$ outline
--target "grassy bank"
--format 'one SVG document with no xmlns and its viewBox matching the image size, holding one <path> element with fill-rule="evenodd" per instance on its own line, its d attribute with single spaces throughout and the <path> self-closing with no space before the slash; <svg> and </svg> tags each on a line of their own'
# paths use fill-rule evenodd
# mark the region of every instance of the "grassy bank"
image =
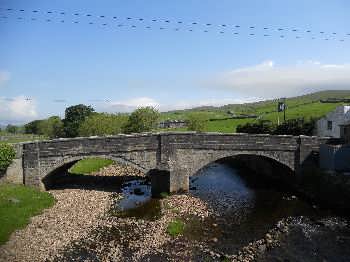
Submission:
<svg viewBox="0 0 350 262">
<path fill-rule="evenodd" d="M 161 118 L 162 120 L 169 119 L 176 119 L 187 120 L 190 113 L 199 112 L 205 116 L 209 120 L 204 131 L 211 132 L 218 132 L 231 133 L 235 132 L 238 125 L 255 122 L 259 120 L 268 120 L 275 124 L 278 122 L 278 117 L 283 122 L 283 113 L 277 113 L 277 101 L 265 101 L 253 103 L 249 103 L 238 105 L 228 105 L 220 107 L 206 107 L 174 111 L 162 113 Z M 321 103 L 319 99 L 334 98 L 350 98 L 350 91 L 328 91 L 326 92 L 320 92 L 303 96 L 290 98 L 286 100 L 287 107 L 286 114 L 286 119 L 304 118 L 307 120 L 312 117 L 317 119 L 322 117 L 334 110 L 337 106 L 346 104 L 341 102 L 335 103 Z M 246 114 L 252 114 L 258 116 L 258 118 L 243 119 L 236 119 L 232 118 L 231 112 L 237 115 Z M 172 131 L 185 131 L 187 128 L 180 128 L 178 129 L 172 129 Z"/>
<path fill-rule="evenodd" d="M 99 170 L 104 167 L 108 166 L 114 163 L 114 161 L 109 159 L 99 158 L 85 158 L 87 159 L 80 160 L 69 169 L 69 172 L 73 174 L 87 174 L 98 171 Z"/>
<path fill-rule="evenodd" d="M 5 184 L 0 186 L 0 245 L 4 244 L 8 239 L 13 231 L 17 229 L 25 227 L 29 222 L 30 217 L 40 214 L 42 210 L 51 207 L 55 201 L 52 195 L 46 192 L 41 192 L 35 189 L 19 185 L 9 185 Z"/>
</svg>

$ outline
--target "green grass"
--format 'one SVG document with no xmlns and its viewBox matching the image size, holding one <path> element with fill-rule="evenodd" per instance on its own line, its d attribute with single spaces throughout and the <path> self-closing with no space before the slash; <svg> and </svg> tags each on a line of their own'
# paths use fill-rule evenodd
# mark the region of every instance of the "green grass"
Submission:
<svg viewBox="0 0 350 262">
<path fill-rule="evenodd" d="M 48 138 L 44 136 L 25 134 L 11 134 L 3 132 L 2 133 L 1 131 L 0 136 L 4 138 L 0 140 L 0 143 L 13 143 L 28 142 L 36 140 L 43 140 Z"/>
<path fill-rule="evenodd" d="M 185 225 L 183 221 L 179 219 L 175 219 L 168 224 L 167 229 L 167 233 L 172 236 L 175 237 L 179 235 L 183 234 L 185 227 Z"/>
<path fill-rule="evenodd" d="M 5 184 L 0 186 L 0 245 L 4 244 L 9 238 L 12 232 L 18 229 L 25 227 L 29 222 L 29 218 L 36 215 L 40 214 L 42 210 L 50 207 L 54 205 L 55 201 L 53 196 L 46 192 L 41 192 L 33 188 L 27 187 L 20 185 L 13 185 Z"/>
<path fill-rule="evenodd" d="M 164 199 L 168 197 L 169 197 L 169 193 L 165 192 L 161 192 L 160 195 L 161 198 Z"/>
<path fill-rule="evenodd" d="M 181 110 L 162 113 L 161 117 L 162 120 L 169 119 L 179 119 L 186 120 L 189 114 L 193 112 L 200 112 L 205 115 L 207 119 L 218 119 L 215 121 L 208 121 L 205 132 L 211 132 L 234 133 L 238 125 L 248 123 L 256 122 L 259 119 L 226 119 L 230 117 L 227 111 L 231 111 L 238 115 L 241 114 L 253 114 L 258 115 L 260 120 L 269 120 L 276 124 L 278 120 L 277 105 L 276 101 L 267 100 L 259 102 L 242 104 L 230 105 L 219 107 L 209 107 L 195 108 L 187 110 Z M 287 98 L 286 102 L 287 106 L 286 115 L 286 119 L 305 118 L 306 120 L 312 118 L 320 118 L 344 103 L 320 103 L 319 99 L 336 98 L 350 98 L 350 91 L 344 90 L 346 91 L 324 91 L 297 97 Z M 187 131 L 186 127 L 179 129 L 171 129 L 171 131 Z M 279 116 L 280 121 L 284 120 L 281 112 Z"/>
<path fill-rule="evenodd" d="M 69 172 L 73 174 L 87 174 L 98 171 L 102 168 L 110 165 L 114 163 L 114 161 L 109 159 L 99 158 L 85 158 L 87 159 L 80 160 L 69 169 Z"/>
</svg>

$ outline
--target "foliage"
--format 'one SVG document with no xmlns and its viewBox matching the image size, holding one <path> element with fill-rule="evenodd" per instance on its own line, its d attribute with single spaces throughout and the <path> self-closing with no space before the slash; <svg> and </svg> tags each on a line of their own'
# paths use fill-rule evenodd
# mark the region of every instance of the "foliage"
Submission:
<svg viewBox="0 0 350 262">
<path fill-rule="evenodd" d="M 93 113 L 85 119 L 82 123 L 79 128 L 79 136 L 92 136 L 113 135 L 122 133 L 123 129 L 127 122 L 128 116 L 124 114 L 117 114 L 97 113 Z"/>
<path fill-rule="evenodd" d="M 310 136 L 313 135 L 313 131 L 315 126 L 316 120 L 313 118 L 308 121 L 305 121 L 303 117 L 299 119 L 291 119 L 284 122 L 280 125 L 276 126 L 273 132 L 273 134 L 282 135 L 292 135 L 296 136 L 301 135 L 306 135 Z"/>
<path fill-rule="evenodd" d="M 87 174 L 98 171 L 102 168 L 110 165 L 114 163 L 114 161 L 109 159 L 97 158 L 88 158 L 81 160 L 74 164 L 69 170 L 70 173 L 75 174 Z"/>
<path fill-rule="evenodd" d="M 43 120 L 36 120 L 32 121 L 28 123 L 24 126 L 25 132 L 27 134 L 39 134 L 40 130 L 39 132 L 39 128 L 40 122 Z"/>
<path fill-rule="evenodd" d="M 208 120 L 206 115 L 200 112 L 192 112 L 194 113 L 190 113 L 187 119 L 188 123 L 188 130 L 200 132 L 202 132 L 206 129 Z"/>
<path fill-rule="evenodd" d="M 0 172 L 6 170 L 7 168 L 12 162 L 16 154 L 14 149 L 11 145 L 7 144 L 0 144 Z"/>
<path fill-rule="evenodd" d="M 81 124 L 85 119 L 87 117 L 92 114 L 94 110 L 91 106 L 87 106 L 82 104 L 78 104 L 80 105 L 77 105 L 66 108 L 65 113 L 65 119 L 63 120 L 64 126 L 65 135 L 68 137 L 74 137 L 78 136 L 78 131 Z"/>
<path fill-rule="evenodd" d="M 156 128 L 157 126 L 160 115 L 158 111 L 155 108 L 151 107 L 143 107 L 136 109 L 130 116 L 126 125 L 124 129 L 125 133 L 133 133 L 148 132 Z"/>
<path fill-rule="evenodd" d="M 18 127 L 14 125 L 8 124 L 6 127 L 5 131 L 9 133 L 14 134 L 18 132 Z"/>
<path fill-rule="evenodd" d="M 245 125 L 241 125 L 237 126 L 237 129 L 236 129 L 238 133 L 260 134 L 268 134 L 272 133 L 274 128 L 271 122 L 269 121 L 259 121 L 256 123 L 246 123 Z"/>
<path fill-rule="evenodd" d="M 40 121 L 38 129 L 39 129 L 39 135 L 43 135 L 48 137 L 51 138 L 56 138 L 63 137 L 64 135 L 64 128 L 62 120 L 57 116 L 53 116 L 45 120 Z"/>
<path fill-rule="evenodd" d="M 46 119 L 40 120 L 36 120 L 29 123 L 24 126 L 25 132 L 25 133 L 30 134 L 42 135 L 46 137 L 53 138 L 65 137 L 64 136 L 64 128 L 62 120 L 57 116 L 53 116 Z"/>
<path fill-rule="evenodd" d="M 11 233 L 17 229 L 22 228 L 29 223 L 30 217 L 37 215 L 44 209 L 51 207 L 55 203 L 54 197 L 50 194 L 46 192 L 41 192 L 29 187 L 27 187 L 20 185 L 15 185 L 5 184 L 0 186 L 0 245 L 4 244 L 8 239 Z"/>
<path fill-rule="evenodd" d="M 247 123 L 243 125 L 239 125 L 237 128 L 237 132 L 243 133 L 258 134 L 264 134 L 287 135 L 292 135 L 296 136 L 301 135 L 306 135 L 310 136 L 313 135 L 313 131 L 316 123 L 316 119 L 312 118 L 306 122 L 304 118 L 298 119 L 290 119 L 286 121 L 279 125 L 275 125 L 270 121 L 260 121 L 256 123 Z"/>
<path fill-rule="evenodd" d="M 179 235 L 183 234 L 185 227 L 185 225 L 183 221 L 179 219 L 175 219 L 168 224 L 167 229 L 167 233 L 172 236 L 175 237 Z"/>
</svg>

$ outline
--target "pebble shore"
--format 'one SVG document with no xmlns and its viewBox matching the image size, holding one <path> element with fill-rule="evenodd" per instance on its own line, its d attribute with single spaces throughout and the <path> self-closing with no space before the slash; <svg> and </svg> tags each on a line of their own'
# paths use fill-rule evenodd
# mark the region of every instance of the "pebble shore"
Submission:
<svg viewBox="0 0 350 262">
<path fill-rule="evenodd" d="M 50 190 L 49 192 L 56 198 L 56 203 L 52 208 L 45 210 L 42 214 L 32 218 L 28 226 L 13 233 L 9 241 L 4 245 L 0 247 L 0 261 L 58 261 L 205 261 L 240 261 L 245 262 L 254 261 L 265 252 L 279 246 L 279 240 L 288 234 L 290 225 L 296 221 L 289 219 L 282 220 L 273 228 L 267 232 L 264 238 L 254 241 L 239 249 L 236 254 L 224 254 L 215 249 L 215 244 L 220 240 L 215 236 L 209 235 L 204 239 L 197 239 L 180 235 L 174 238 L 167 233 L 167 227 L 170 222 L 178 218 L 189 224 L 194 221 L 202 225 L 217 213 L 206 202 L 195 196 L 189 194 L 173 195 L 161 200 L 161 217 L 155 220 L 151 220 L 114 216 L 109 212 L 113 204 L 117 199 L 122 197 L 121 193 L 79 189 Z M 111 165 L 92 175 L 110 176 L 143 177 L 142 173 L 128 166 Z M 217 224 L 211 224 L 214 228 Z"/>
</svg>

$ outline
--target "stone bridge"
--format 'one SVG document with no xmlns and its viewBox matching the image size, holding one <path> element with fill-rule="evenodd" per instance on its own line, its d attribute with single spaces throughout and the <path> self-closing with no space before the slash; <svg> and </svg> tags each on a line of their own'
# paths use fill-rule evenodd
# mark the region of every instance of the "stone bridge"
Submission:
<svg viewBox="0 0 350 262">
<path fill-rule="evenodd" d="M 43 179 L 55 170 L 63 166 L 87 157 L 103 157 L 131 165 L 151 175 L 152 185 L 159 191 L 165 191 L 174 192 L 189 189 L 189 177 L 208 164 L 224 158 L 246 155 L 268 160 L 279 163 L 292 173 L 297 173 L 305 160 L 309 157 L 311 153 L 319 151 L 320 144 L 326 143 L 329 139 L 316 137 L 237 134 L 203 133 L 174 133 L 137 134 L 133 135 L 122 135 L 107 137 L 97 137 L 62 139 L 24 143 L 17 146 L 17 172 L 23 176 L 19 179 L 26 185 L 43 188 Z"/>
</svg>

